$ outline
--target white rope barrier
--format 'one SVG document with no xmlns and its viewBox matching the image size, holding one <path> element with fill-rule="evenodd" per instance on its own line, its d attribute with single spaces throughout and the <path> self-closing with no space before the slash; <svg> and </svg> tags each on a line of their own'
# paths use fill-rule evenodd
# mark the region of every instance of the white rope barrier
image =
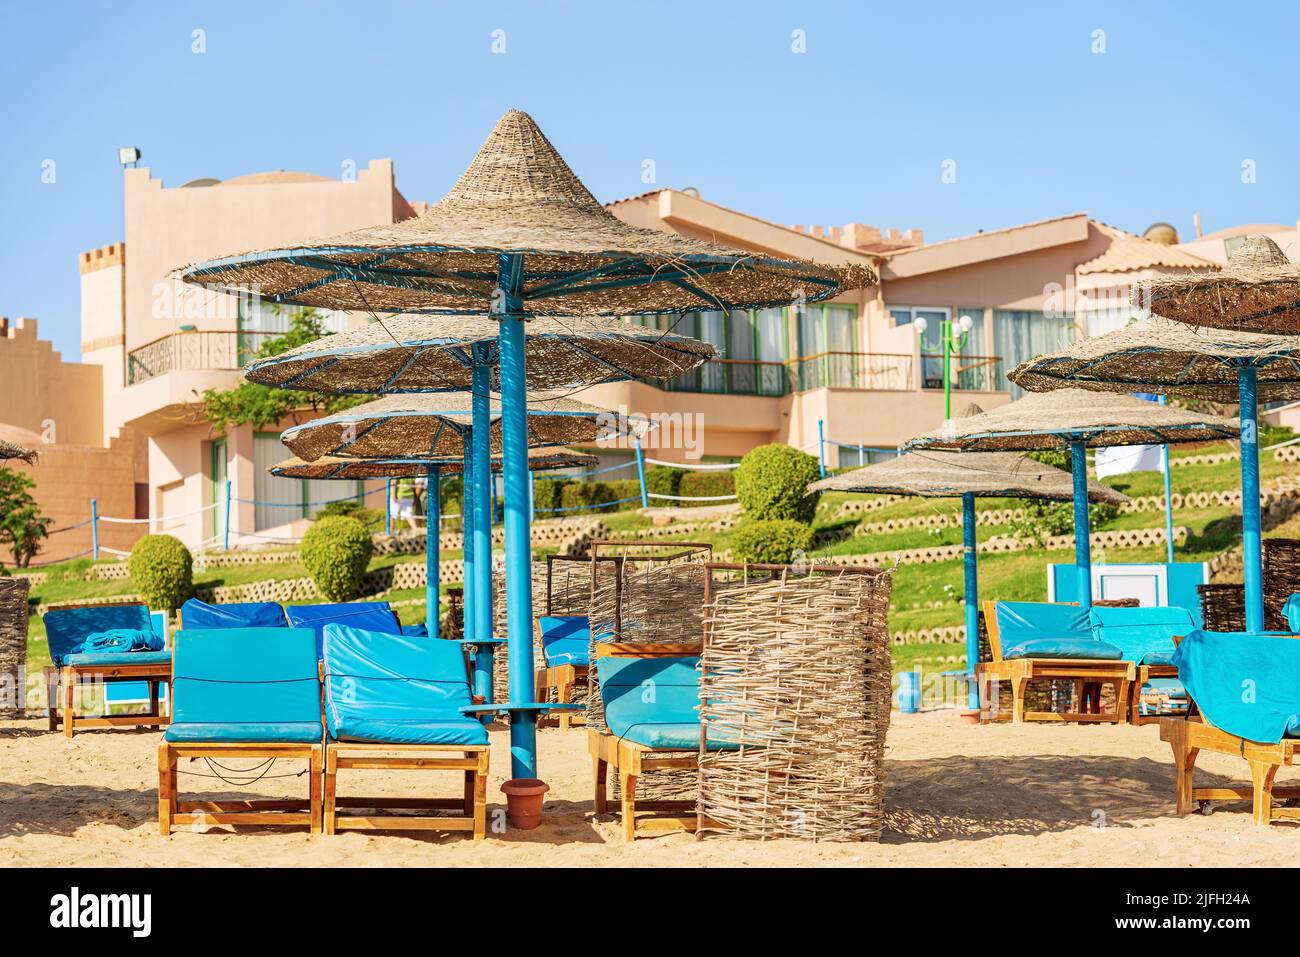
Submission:
<svg viewBox="0 0 1300 957">
<path fill-rule="evenodd" d="M 647 493 L 647 497 L 651 498 L 675 501 L 694 502 L 710 502 L 733 501 L 738 497 L 734 494 L 718 496 L 685 496 L 671 495 L 659 493 Z"/>
<path fill-rule="evenodd" d="M 119 524 L 149 524 L 156 523 L 160 524 L 177 519 L 199 515 L 218 507 L 218 503 L 214 503 L 189 512 L 160 516 L 149 518 L 134 518 L 130 519 L 98 515 L 98 521 Z"/>
<path fill-rule="evenodd" d="M 649 464 L 673 468 L 688 471 L 705 471 L 732 470 L 738 468 L 739 463 L 702 464 L 687 464 L 670 462 L 647 457 L 643 460 Z"/>
</svg>

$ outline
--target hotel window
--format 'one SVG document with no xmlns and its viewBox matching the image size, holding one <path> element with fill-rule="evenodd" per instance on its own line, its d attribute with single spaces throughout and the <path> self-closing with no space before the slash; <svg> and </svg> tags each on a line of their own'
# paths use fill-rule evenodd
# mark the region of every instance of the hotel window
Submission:
<svg viewBox="0 0 1300 957">
<path fill-rule="evenodd" d="M 238 345 L 241 365 L 254 356 L 266 340 L 285 333 L 289 330 L 293 318 L 305 310 L 299 308 L 240 297 L 238 301 Z M 322 324 L 326 333 L 346 332 L 349 324 L 349 312 L 338 310 L 313 309 L 313 314 Z"/>
<path fill-rule="evenodd" d="M 361 481 L 310 480 L 292 479 L 270 475 L 268 469 L 288 456 L 278 433 L 254 433 L 254 469 L 255 527 L 257 531 L 282 525 L 304 517 L 313 517 L 324 507 L 322 503 L 354 496 L 363 501 L 364 485 Z"/>
<path fill-rule="evenodd" d="M 1013 398 L 1019 398 L 1024 391 L 1009 382 L 1005 375 L 1022 362 L 1034 357 L 1066 348 L 1075 340 L 1075 325 L 1073 317 L 1048 316 L 1041 312 L 1002 310 L 993 310 L 993 343 L 995 352 L 1002 358 L 997 373 L 995 387 L 999 390 L 1009 390 Z"/>
<path fill-rule="evenodd" d="M 855 378 L 856 361 L 857 313 L 855 306 L 831 304 L 809 305 L 798 311 L 797 330 L 800 354 L 799 388 L 804 390 L 821 387 L 842 388 L 858 388 Z"/>
</svg>

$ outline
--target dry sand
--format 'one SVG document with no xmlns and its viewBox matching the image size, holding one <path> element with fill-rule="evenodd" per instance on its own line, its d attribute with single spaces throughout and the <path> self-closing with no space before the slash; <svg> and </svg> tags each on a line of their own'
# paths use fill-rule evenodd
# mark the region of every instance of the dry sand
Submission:
<svg viewBox="0 0 1300 957">
<path fill-rule="evenodd" d="M 91 731 L 68 740 L 33 721 L 0 723 L 0 865 L 63 866 L 94 865 L 403 865 L 448 866 L 737 865 L 962 866 L 1288 865 L 1300 861 L 1300 834 L 1291 823 L 1255 829 L 1244 804 L 1223 807 L 1211 816 L 1174 817 L 1172 757 L 1156 728 L 1033 725 L 980 727 L 961 725 L 951 710 L 895 717 L 889 737 L 886 829 L 880 844 L 812 844 L 794 841 L 752 842 L 674 834 L 623 844 L 614 817 L 593 818 L 585 730 L 543 730 L 539 743 L 542 772 L 551 785 L 544 825 L 534 832 L 507 831 L 476 844 L 463 835 L 351 834 L 313 838 L 300 831 L 187 831 L 163 840 L 156 825 L 156 731 Z M 353 771 L 372 793 L 411 793 L 409 784 L 437 776 Z M 1244 761 L 1203 753 L 1197 781 L 1243 780 Z M 498 787 L 509 767 L 506 733 L 494 733 L 489 815 L 504 801 Z M 306 781 L 300 777 L 261 782 L 261 793 L 306 796 Z M 182 793 L 217 782 L 181 775 Z M 457 794 L 458 784 L 446 774 L 440 793 Z M 1298 774 L 1284 769 L 1278 780 Z"/>
</svg>

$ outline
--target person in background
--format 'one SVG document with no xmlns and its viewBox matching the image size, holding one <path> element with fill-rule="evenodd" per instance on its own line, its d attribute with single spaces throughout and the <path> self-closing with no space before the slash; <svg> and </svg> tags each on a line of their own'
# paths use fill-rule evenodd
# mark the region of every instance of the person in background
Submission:
<svg viewBox="0 0 1300 957">
<path fill-rule="evenodd" d="M 410 478 L 400 478 L 392 483 L 392 515 L 399 520 L 404 520 L 412 531 L 418 530 L 415 515 L 415 503 L 416 491 L 414 481 Z"/>
</svg>

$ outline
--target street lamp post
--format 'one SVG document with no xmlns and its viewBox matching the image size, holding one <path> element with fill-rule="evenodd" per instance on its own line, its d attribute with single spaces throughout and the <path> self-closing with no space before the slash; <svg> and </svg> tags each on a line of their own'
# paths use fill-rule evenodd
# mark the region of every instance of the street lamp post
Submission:
<svg viewBox="0 0 1300 957">
<path fill-rule="evenodd" d="M 921 348 L 923 354 L 928 350 L 942 353 L 945 412 L 944 418 L 946 422 L 951 419 L 951 358 L 954 351 L 959 353 L 965 345 L 974 323 L 970 315 L 963 315 L 955 322 L 949 318 L 941 319 L 939 329 L 940 343 L 935 345 L 928 344 L 924 337 L 928 324 L 924 317 L 918 317 L 915 323 Z"/>
</svg>

